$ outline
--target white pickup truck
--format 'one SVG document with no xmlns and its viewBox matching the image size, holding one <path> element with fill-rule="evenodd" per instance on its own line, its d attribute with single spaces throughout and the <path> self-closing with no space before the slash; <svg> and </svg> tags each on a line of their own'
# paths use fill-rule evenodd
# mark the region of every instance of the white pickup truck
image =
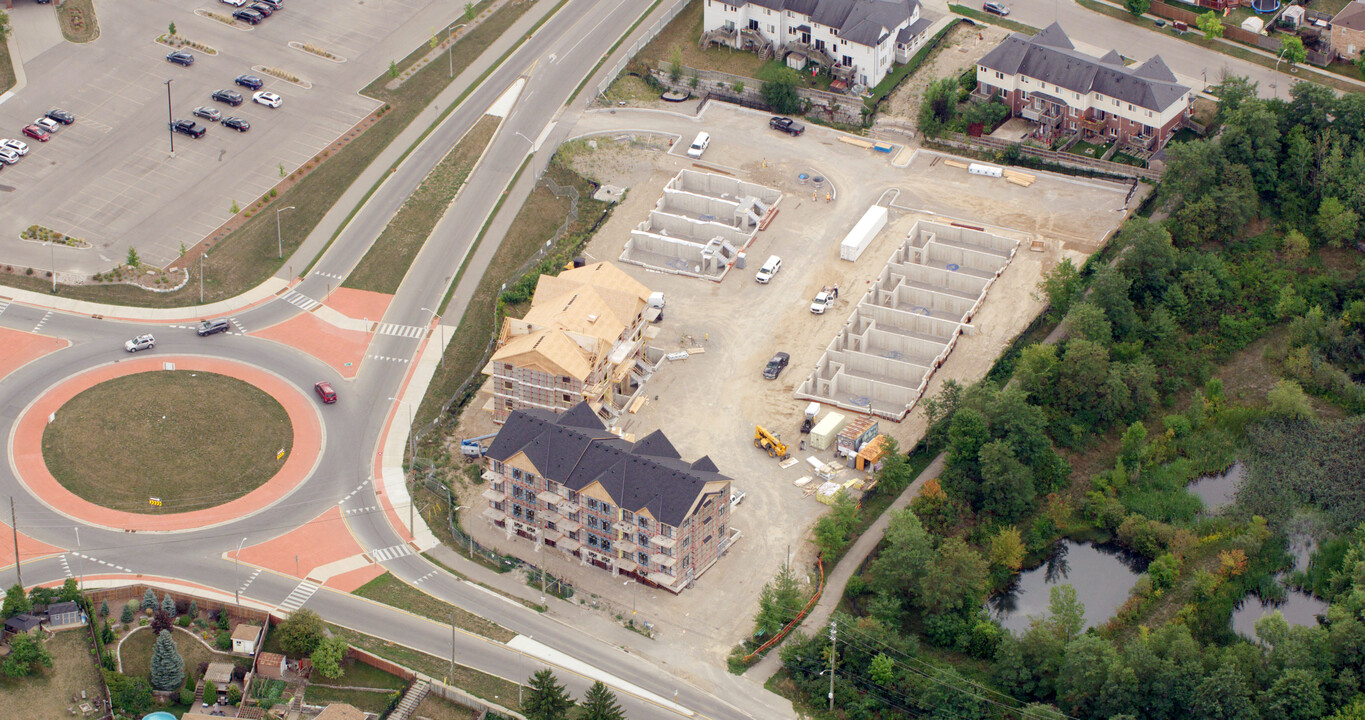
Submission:
<svg viewBox="0 0 1365 720">
<path fill-rule="evenodd" d="M 822 289 L 815 297 L 810 306 L 810 312 L 814 314 L 823 314 L 833 303 L 834 295 L 832 290 L 826 289 Z"/>
</svg>

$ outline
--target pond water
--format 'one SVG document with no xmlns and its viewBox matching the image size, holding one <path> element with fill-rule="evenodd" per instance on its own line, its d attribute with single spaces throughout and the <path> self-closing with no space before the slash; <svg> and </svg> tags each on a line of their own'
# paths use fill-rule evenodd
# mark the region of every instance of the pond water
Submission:
<svg viewBox="0 0 1365 720">
<path fill-rule="evenodd" d="M 1276 601 L 1263 600 L 1255 595 L 1246 596 L 1232 614 L 1232 627 L 1235 632 L 1250 639 L 1255 639 L 1255 624 L 1257 620 L 1278 610 L 1291 626 L 1312 626 L 1318 624 L 1317 616 L 1326 613 L 1328 603 L 1312 595 L 1293 589 L 1285 588 L 1285 599 Z M 1289 539 L 1289 553 L 1295 557 L 1295 570 L 1305 570 L 1315 548 L 1315 543 L 1310 537 L 1292 534 Z M 1276 580 L 1283 581 L 1283 574 Z"/>
<path fill-rule="evenodd" d="M 1127 599 L 1138 577 L 1146 570 L 1147 560 L 1112 544 L 1099 545 L 1063 540 L 1058 542 L 1051 557 L 1037 568 L 1022 572 L 1010 586 L 988 600 L 987 610 L 1004 628 L 1020 634 L 1028 629 L 1032 616 L 1047 616 L 1051 586 L 1068 584 L 1075 588 L 1079 601 L 1085 605 L 1085 622 L 1087 627 L 1097 626 L 1108 620 Z"/>
<path fill-rule="evenodd" d="M 1227 470 L 1221 474 L 1204 476 L 1197 479 L 1188 486 L 1188 490 L 1202 501 L 1206 510 L 1211 512 L 1219 510 L 1229 505 L 1234 501 L 1236 494 L 1242 483 L 1245 471 L 1245 467 L 1241 461 L 1237 461 Z"/>
</svg>

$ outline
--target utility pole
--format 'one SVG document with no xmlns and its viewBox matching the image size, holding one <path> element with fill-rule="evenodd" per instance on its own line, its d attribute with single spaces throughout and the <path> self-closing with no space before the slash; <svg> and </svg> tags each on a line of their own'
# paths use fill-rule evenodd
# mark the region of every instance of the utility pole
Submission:
<svg viewBox="0 0 1365 720">
<path fill-rule="evenodd" d="M 11 511 L 11 523 L 13 534 L 13 540 L 16 559 L 15 566 L 16 572 L 17 582 L 22 588 L 21 559 L 19 552 L 17 525 L 14 501 L 12 496 L 10 497 Z"/>
<path fill-rule="evenodd" d="M 240 555 L 241 549 L 246 539 L 245 536 L 239 543 L 234 559 L 234 594 L 235 604 L 240 605 L 240 586 L 238 583 L 239 577 Z"/>
<path fill-rule="evenodd" d="M 205 253 L 201 255 L 201 259 L 199 271 L 200 299 L 200 303 L 203 304 L 204 300 L 203 280 L 204 264 L 206 262 L 207 254 Z"/>
<path fill-rule="evenodd" d="M 79 525 L 74 527 L 77 549 L 77 555 L 80 555 Z M 78 575 L 78 589 L 83 589 L 83 565 L 81 565 Z"/>
<path fill-rule="evenodd" d="M 277 209 L 277 235 L 278 257 L 282 260 L 282 236 L 280 220 L 280 214 L 284 211 L 296 209 L 293 205 L 286 207 Z"/>
<path fill-rule="evenodd" d="M 50 252 L 50 257 L 52 272 L 52 292 L 55 293 L 57 289 L 56 285 L 57 283 L 57 278 L 55 266 L 55 242 L 49 240 Z"/>
<path fill-rule="evenodd" d="M 830 713 L 834 711 L 834 691 L 835 673 L 836 651 L 836 622 L 831 621 L 830 632 L 831 647 L 830 652 L 830 687 L 828 695 Z"/>
</svg>

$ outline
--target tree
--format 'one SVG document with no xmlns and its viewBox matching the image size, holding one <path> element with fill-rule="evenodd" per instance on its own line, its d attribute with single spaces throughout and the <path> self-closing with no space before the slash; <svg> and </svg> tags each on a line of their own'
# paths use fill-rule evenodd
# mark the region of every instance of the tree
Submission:
<svg viewBox="0 0 1365 720">
<path fill-rule="evenodd" d="M 141 602 L 141 610 L 145 612 L 146 611 L 155 610 L 159 604 L 153 590 L 149 587 L 145 592 Z"/>
<path fill-rule="evenodd" d="M 0 44 L 6 41 L 12 29 L 8 13 L 0 11 Z"/>
<path fill-rule="evenodd" d="M 1361 53 L 1354 61 L 1355 66 L 1362 76 L 1365 77 L 1365 53 Z M 7 25 L 8 22 L 0 21 L 0 26 Z"/>
<path fill-rule="evenodd" d="M 891 596 L 908 596 L 913 593 L 925 568 L 934 556 L 933 541 L 913 510 L 907 509 L 891 512 L 885 534 L 885 541 L 869 569 L 872 587 L 880 593 Z"/>
<path fill-rule="evenodd" d="M 110 614 L 110 609 L 107 600 L 101 602 L 98 612 L 99 617 L 103 618 L 107 618 Z"/>
<path fill-rule="evenodd" d="M 869 675 L 876 684 L 885 687 L 889 687 L 896 681 L 895 662 L 887 653 L 878 653 L 869 664 Z"/>
<path fill-rule="evenodd" d="M 294 612 L 278 629 L 281 647 L 287 654 L 297 656 L 307 656 L 313 653 L 325 637 L 325 625 L 316 612 L 306 609 L 301 609 Z"/>
<path fill-rule="evenodd" d="M 979 493 L 980 509 L 1006 521 L 1013 521 L 1028 511 L 1035 497 L 1032 473 L 1016 457 L 1011 447 L 1001 439 L 984 445 L 980 453 L 982 480 Z"/>
<path fill-rule="evenodd" d="M 51 653 L 32 635 L 25 633 L 13 635 L 9 640 L 10 654 L 0 666 L 0 670 L 6 677 L 24 677 L 36 672 L 39 666 L 50 668 L 54 665 Z"/>
<path fill-rule="evenodd" d="M 1281 47 L 1279 55 L 1287 62 L 1290 68 L 1305 61 L 1306 57 L 1306 51 L 1302 41 L 1298 36 L 1287 34 L 1281 34 Z"/>
<path fill-rule="evenodd" d="M 392 79 L 396 79 L 400 76 L 400 71 L 397 65 L 395 60 L 391 60 L 389 68 L 389 74 Z"/>
<path fill-rule="evenodd" d="M 523 715 L 529 720 L 565 720 L 569 709 L 575 704 L 564 686 L 560 684 L 548 668 L 536 672 L 530 679 L 526 687 L 524 701 L 521 707 Z"/>
<path fill-rule="evenodd" d="M 1196 20 L 1196 25 L 1204 34 L 1206 38 L 1210 40 L 1223 37 L 1224 31 L 1224 27 L 1217 13 L 1212 11 L 1198 16 Z"/>
<path fill-rule="evenodd" d="M 991 565 L 1013 572 L 1020 570 L 1026 552 L 1026 548 L 1022 540 L 1020 531 L 1012 525 L 1001 528 L 992 539 L 989 548 L 989 557 Z"/>
<path fill-rule="evenodd" d="M 342 637 L 334 636 L 323 639 L 311 655 L 310 659 L 315 669 L 325 678 L 334 679 L 341 676 L 342 672 L 341 663 L 344 659 L 349 649 L 349 644 Z"/>
<path fill-rule="evenodd" d="M 1066 315 L 1063 321 L 1063 325 L 1069 337 L 1076 337 L 1094 342 L 1107 347 L 1111 345 L 1113 341 L 1112 325 L 1103 310 L 1092 302 L 1081 302 L 1074 305 Z"/>
<path fill-rule="evenodd" d="M 959 84 L 955 77 L 948 77 L 933 81 L 926 89 L 919 113 L 919 128 L 926 137 L 934 138 L 948 130 L 956 115 Z"/>
<path fill-rule="evenodd" d="M 466 21 L 472 21 L 476 15 L 475 7 L 473 2 L 466 2 L 464 7 L 465 11 L 464 17 Z"/>
<path fill-rule="evenodd" d="M 174 36 L 177 34 L 177 29 L 175 23 L 170 22 L 168 28 L 169 35 Z"/>
<path fill-rule="evenodd" d="M 1065 316 L 1074 300 L 1078 297 L 1083 289 L 1083 282 L 1078 269 L 1069 257 L 1063 259 L 1043 276 L 1037 287 L 1045 298 L 1054 317 L 1060 318 Z"/>
<path fill-rule="evenodd" d="M 756 618 L 756 633 L 770 638 L 799 614 L 806 601 L 802 585 L 789 564 L 784 564 L 776 576 L 763 587 L 760 596 L 760 608 Z"/>
<path fill-rule="evenodd" d="M 1281 417 L 1298 420 L 1313 419 L 1314 413 L 1309 398 L 1297 382 L 1287 379 L 1280 379 L 1267 394 L 1270 414 Z"/>
<path fill-rule="evenodd" d="M 1058 641 L 1064 644 L 1070 643 L 1079 638 L 1085 626 L 1084 613 L 1084 605 L 1079 601 L 1074 586 L 1067 584 L 1053 586 L 1050 590 L 1049 611 L 1046 625 Z"/>
<path fill-rule="evenodd" d="M 120 617 L 120 622 L 125 625 L 132 623 L 134 619 L 134 615 L 132 605 L 128 604 L 124 604 Z"/>
<path fill-rule="evenodd" d="M 683 66 L 682 65 L 682 56 L 680 46 L 674 46 L 670 54 L 670 58 L 668 74 L 670 81 L 676 83 L 681 78 Z"/>
<path fill-rule="evenodd" d="M 150 625 L 152 632 L 158 635 L 164 630 L 170 630 L 174 624 L 173 617 L 159 607 L 153 613 Z"/>
<path fill-rule="evenodd" d="M 58 594 L 59 599 L 64 602 L 76 602 L 81 598 L 82 594 L 79 589 L 76 578 L 67 578 L 64 582 L 61 589 Z"/>
<path fill-rule="evenodd" d="M 765 103 L 776 112 L 784 114 L 792 114 L 800 112 L 802 104 L 800 96 L 796 89 L 799 81 L 799 76 L 796 70 L 783 65 L 771 69 L 766 67 L 761 72 L 761 80 L 760 93 Z"/>
<path fill-rule="evenodd" d="M 168 591 L 164 596 L 161 605 L 162 612 L 173 619 L 176 615 L 176 605 L 174 600 L 170 595 Z"/>
<path fill-rule="evenodd" d="M 582 711 L 578 720 L 626 720 L 625 713 L 617 702 L 615 694 L 601 681 L 595 681 L 585 694 L 580 704 Z"/>
<path fill-rule="evenodd" d="M 100 631 L 100 639 L 103 644 L 107 644 L 112 643 L 115 638 L 112 628 L 108 620 L 105 618 Z"/>
<path fill-rule="evenodd" d="M 1284 236 L 1282 253 L 1285 260 L 1292 262 L 1299 262 L 1306 258 L 1311 248 L 1310 240 L 1302 233 L 1296 229 L 1292 229 Z M 1286 285 L 1285 288 L 1292 288 L 1292 285 Z"/>
<path fill-rule="evenodd" d="M 1315 720 L 1325 714 L 1326 704 L 1321 689 L 1319 676 L 1312 671 L 1301 668 L 1292 668 L 1284 671 L 1265 693 L 1262 703 L 1263 713 L 1265 717 L 1287 720 Z"/>
<path fill-rule="evenodd" d="M 1346 207 L 1341 201 L 1334 197 L 1327 197 L 1321 202 L 1316 218 L 1316 226 L 1319 233 L 1326 242 L 1333 247 L 1340 247 L 1345 243 L 1355 239 L 1359 223 L 1359 215 L 1353 210 Z"/>
<path fill-rule="evenodd" d="M 978 607 L 984 599 L 988 575 L 988 566 L 986 560 L 959 537 L 951 537 L 941 543 L 934 560 L 925 570 L 918 593 L 919 605 L 929 612 L 944 614 Z"/>
<path fill-rule="evenodd" d="M 1151 562 L 1148 567 L 1148 574 L 1151 579 L 1153 587 L 1158 590 L 1170 587 L 1174 584 L 1179 571 L 1178 562 L 1172 553 L 1163 553 Z"/>
<path fill-rule="evenodd" d="M 1135 17 L 1139 17 L 1146 13 L 1150 8 L 1151 0 L 1125 0 L 1124 4 L 1127 10 Z"/>
<path fill-rule="evenodd" d="M 140 257 L 134 246 L 129 246 L 126 257 L 126 264 L 135 269 L 140 268 L 141 264 Z"/>
<path fill-rule="evenodd" d="M 192 599 L 189 605 L 187 615 L 192 619 L 198 619 L 199 612 L 197 604 L 197 600 Z"/>
<path fill-rule="evenodd" d="M 160 691 L 170 691 L 179 688 L 184 681 L 185 672 L 183 660 L 169 630 L 163 630 L 159 634 L 153 646 L 152 654 L 150 662 L 150 680 L 153 688 Z"/>
<path fill-rule="evenodd" d="M 3 604 L 0 608 L 0 612 L 5 618 L 9 618 L 19 614 L 26 613 L 31 610 L 32 604 L 29 600 L 22 586 L 16 583 L 7 590 Z"/>
<path fill-rule="evenodd" d="M 1255 718 L 1258 710 L 1250 689 L 1241 673 L 1233 667 L 1224 665 L 1217 668 L 1201 682 L 1194 694 L 1190 714 L 1191 720 L 1239 720 L 1243 718 Z"/>
<path fill-rule="evenodd" d="M 1067 644 L 1064 658 L 1058 678 L 1057 696 L 1059 705 L 1071 716 L 1090 717 L 1097 715 L 1094 711 L 1102 696 L 1103 689 L 1116 656 L 1114 648 L 1110 641 L 1097 635 L 1084 635 Z"/>
<path fill-rule="evenodd" d="M 846 547 L 857 516 L 857 506 L 849 494 L 841 491 L 832 510 L 817 522 L 813 531 L 817 547 L 827 560 L 841 551 Z"/>
</svg>

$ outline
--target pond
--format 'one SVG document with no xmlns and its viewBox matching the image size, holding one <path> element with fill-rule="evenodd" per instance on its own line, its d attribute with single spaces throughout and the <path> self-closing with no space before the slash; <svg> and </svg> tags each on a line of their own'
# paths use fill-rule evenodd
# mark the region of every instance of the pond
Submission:
<svg viewBox="0 0 1365 720">
<path fill-rule="evenodd" d="M 1075 588 L 1078 599 L 1085 607 L 1085 627 L 1097 626 L 1108 620 L 1126 601 L 1138 577 L 1146 570 L 1148 560 L 1112 544 L 1100 545 L 1064 540 L 1058 542 L 1052 555 L 1039 567 L 1022 572 L 1009 587 L 989 599 L 986 610 L 1005 628 L 1017 634 L 1027 631 L 1033 616 L 1047 616 L 1051 586 L 1068 584 Z"/>
<path fill-rule="evenodd" d="M 1231 504 L 1235 499 L 1236 493 L 1242 484 L 1246 467 L 1238 460 L 1223 473 L 1214 475 L 1207 475 L 1197 479 L 1187 487 L 1189 492 L 1197 496 L 1204 504 L 1206 511 L 1212 512 L 1217 511 Z"/>
<path fill-rule="evenodd" d="M 1232 627 L 1235 632 L 1250 639 L 1255 639 L 1255 624 L 1257 620 L 1278 610 L 1291 626 L 1312 626 L 1318 624 L 1317 616 L 1326 613 L 1328 603 L 1310 594 L 1294 589 L 1284 588 L 1285 596 L 1282 600 L 1264 600 L 1254 595 L 1247 595 L 1234 610 L 1232 617 Z M 1295 557 L 1295 570 L 1305 570 L 1316 545 L 1311 538 L 1300 535 L 1290 535 L 1288 552 Z M 1282 582 L 1284 573 L 1276 577 L 1278 582 Z"/>
</svg>

